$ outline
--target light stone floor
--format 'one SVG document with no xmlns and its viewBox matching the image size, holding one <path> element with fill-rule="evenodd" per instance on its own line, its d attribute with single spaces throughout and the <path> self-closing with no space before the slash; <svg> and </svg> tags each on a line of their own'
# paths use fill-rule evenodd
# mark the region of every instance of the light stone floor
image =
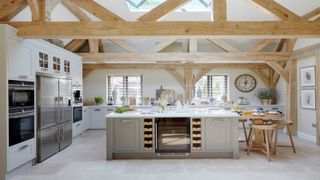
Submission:
<svg viewBox="0 0 320 180">
<path fill-rule="evenodd" d="M 295 142 L 297 147 L 297 154 L 294 154 L 291 149 L 285 148 L 279 148 L 277 155 L 272 157 L 272 162 L 268 162 L 265 156 L 259 153 L 254 152 L 249 156 L 242 150 L 240 154 L 240 159 L 207 159 L 201 160 L 197 159 L 193 160 L 123 160 L 105 161 L 105 131 L 87 131 L 86 133 L 74 139 L 73 144 L 68 148 L 52 157 L 46 161 L 33 167 L 26 165 L 18 169 L 9 175 L 7 179 L 12 180 L 125 180 L 172 180 L 210 180 L 248 180 L 252 179 L 267 180 L 320 180 L 320 146 L 295 138 Z"/>
</svg>

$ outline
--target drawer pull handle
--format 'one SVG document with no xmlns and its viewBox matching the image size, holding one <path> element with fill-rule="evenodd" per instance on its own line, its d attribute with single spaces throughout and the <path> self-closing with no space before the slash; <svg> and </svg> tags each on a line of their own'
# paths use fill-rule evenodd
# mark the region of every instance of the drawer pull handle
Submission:
<svg viewBox="0 0 320 180">
<path fill-rule="evenodd" d="M 100 111 L 100 109 L 96 109 L 93 111 Z"/>
<path fill-rule="evenodd" d="M 30 145 L 25 145 L 21 147 L 20 146 L 19 151 L 21 151 L 29 146 Z"/>
<path fill-rule="evenodd" d="M 29 77 L 25 75 L 19 75 L 18 78 L 21 79 L 27 79 Z"/>
<path fill-rule="evenodd" d="M 131 123 L 133 121 L 131 120 L 121 120 L 121 123 Z"/>
<path fill-rule="evenodd" d="M 81 124 L 77 124 L 76 127 L 79 127 L 80 125 Z"/>
<path fill-rule="evenodd" d="M 210 121 L 214 122 L 218 122 L 216 123 L 220 122 L 224 122 L 226 120 L 214 120 L 214 119 Z"/>
</svg>

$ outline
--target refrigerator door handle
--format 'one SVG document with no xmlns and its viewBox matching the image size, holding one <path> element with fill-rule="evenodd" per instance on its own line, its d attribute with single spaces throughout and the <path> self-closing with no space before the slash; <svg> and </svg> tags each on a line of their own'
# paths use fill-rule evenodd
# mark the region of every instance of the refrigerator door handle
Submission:
<svg viewBox="0 0 320 180">
<path fill-rule="evenodd" d="M 63 140 L 64 142 L 65 137 L 64 136 L 64 125 L 61 125 L 60 136 L 61 143 Z"/>
<path fill-rule="evenodd" d="M 59 124 L 60 113 L 59 106 L 59 98 L 58 97 L 54 97 L 55 115 L 56 116 L 55 119 L 56 124 Z"/>
<path fill-rule="evenodd" d="M 61 121 L 59 122 L 64 122 L 64 106 L 63 101 L 64 103 L 63 98 L 64 97 L 60 97 L 60 103 L 61 101 L 60 106 L 60 111 Z"/>
<path fill-rule="evenodd" d="M 60 140 L 60 129 L 58 127 L 58 132 L 56 134 L 56 139 L 58 143 L 62 142 Z"/>
</svg>

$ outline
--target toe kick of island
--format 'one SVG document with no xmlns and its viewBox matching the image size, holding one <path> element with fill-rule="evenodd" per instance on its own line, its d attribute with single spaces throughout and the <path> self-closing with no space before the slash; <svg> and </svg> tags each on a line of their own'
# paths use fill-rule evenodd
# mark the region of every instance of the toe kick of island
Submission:
<svg viewBox="0 0 320 180">
<path fill-rule="evenodd" d="M 121 159 L 177 159 L 200 158 L 239 158 L 239 146 L 238 115 L 232 114 L 227 116 L 219 115 L 218 117 L 210 116 L 201 117 L 189 116 L 175 116 L 171 117 L 158 115 L 152 116 L 137 115 L 133 116 L 121 114 L 112 113 L 106 116 L 107 125 L 106 160 Z"/>
</svg>

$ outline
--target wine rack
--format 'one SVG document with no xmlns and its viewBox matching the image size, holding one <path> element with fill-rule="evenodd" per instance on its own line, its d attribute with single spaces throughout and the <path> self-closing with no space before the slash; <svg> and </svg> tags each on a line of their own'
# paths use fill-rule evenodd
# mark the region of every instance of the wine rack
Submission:
<svg viewBox="0 0 320 180">
<path fill-rule="evenodd" d="M 196 151 L 197 151 L 201 150 L 202 146 L 202 142 L 201 127 L 201 119 L 199 118 L 194 118 L 196 119 L 192 119 L 192 149 Z"/>
<path fill-rule="evenodd" d="M 144 119 L 144 150 L 147 151 L 152 151 L 153 149 L 153 119 Z"/>
</svg>

